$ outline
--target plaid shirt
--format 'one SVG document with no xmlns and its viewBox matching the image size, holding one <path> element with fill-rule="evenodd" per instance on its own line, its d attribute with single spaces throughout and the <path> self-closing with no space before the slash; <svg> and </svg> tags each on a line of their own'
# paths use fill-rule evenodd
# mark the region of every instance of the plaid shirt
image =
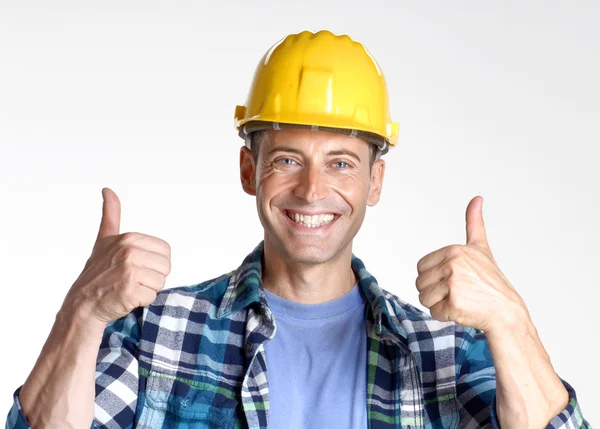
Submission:
<svg viewBox="0 0 600 429">
<path fill-rule="evenodd" d="M 266 428 L 269 405 L 269 395 L 264 344 L 277 333 L 273 316 L 267 304 L 261 279 L 263 243 L 260 243 L 237 270 L 200 284 L 162 290 L 150 306 L 137 308 L 128 315 L 109 324 L 105 330 L 97 361 L 95 416 L 92 428 L 182 429 L 187 428 Z M 483 332 L 451 322 L 440 322 L 381 288 L 359 259 L 353 255 L 351 265 L 366 300 L 367 362 L 367 380 L 366 403 L 370 429 L 411 428 L 500 428 L 495 411 L 495 371 L 488 343 Z M 546 428 L 592 428 L 583 417 L 572 386 L 562 380 L 570 396 L 568 405 Z M 8 416 L 7 429 L 30 428 L 22 412 L 18 398 L 19 387 L 14 395 L 14 404 Z"/>
</svg>

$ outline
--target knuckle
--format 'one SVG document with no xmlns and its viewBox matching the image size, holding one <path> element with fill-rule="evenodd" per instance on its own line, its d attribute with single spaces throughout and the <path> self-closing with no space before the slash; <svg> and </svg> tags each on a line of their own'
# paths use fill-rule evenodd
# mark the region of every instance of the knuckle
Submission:
<svg viewBox="0 0 600 429">
<path fill-rule="evenodd" d="M 451 293 L 449 293 L 447 299 L 448 306 L 454 308 L 456 305 L 456 298 L 455 294 Z"/>
<path fill-rule="evenodd" d="M 454 263 L 450 260 L 448 261 L 447 262 L 443 264 L 442 273 L 446 278 L 448 278 L 454 275 L 455 271 Z"/>
<path fill-rule="evenodd" d="M 420 290 L 421 282 L 421 278 L 422 277 L 418 276 L 415 281 L 415 284 L 418 290 Z"/>
<path fill-rule="evenodd" d="M 448 305 L 450 309 L 454 310 L 458 310 L 460 307 L 460 301 L 457 296 L 456 294 L 450 293 L 448 296 Z"/>
<path fill-rule="evenodd" d="M 87 259 L 85 264 L 84 267 L 83 271 L 87 270 L 92 264 L 94 260 L 93 258 L 94 254 L 92 253 L 88 259 Z"/>
<path fill-rule="evenodd" d="M 122 278 L 125 284 L 125 288 L 136 283 L 136 272 L 135 268 L 131 265 L 127 264 L 124 264 L 122 270 Z"/>
<path fill-rule="evenodd" d="M 457 273 L 461 266 L 462 260 L 460 256 L 453 256 L 445 261 L 444 264 L 450 275 Z"/>
<path fill-rule="evenodd" d="M 123 250 L 122 257 L 124 262 L 129 265 L 129 264 L 133 264 L 138 254 L 138 250 L 135 247 L 131 246 L 125 246 Z"/>
<path fill-rule="evenodd" d="M 163 258 L 159 260 L 157 260 L 157 264 L 155 269 L 159 272 L 161 276 L 166 276 L 170 273 L 171 267 L 171 263 L 169 259 L 167 258 Z"/>
<path fill-rule="evenodd" d="M 120 243 L 125 244 L 129 244 L 141 238 L 141 234 L 136 232 L 126 232 L 122 234 L 121 235 L 119 241 Z"/>
<path fill-rule="evenodd" d="M 130 232 L 125 232 L 120 235 L 118 241 L 121 244 L 127 244 L 132 241 L 132 233 Z"/>
<path fill-rule="evenodd" d="M 451 258 L 459 256 L 462 253 L 459 245 L 452 245 L 450 246 L 449 247 L 448 254 Z"/>
<path fill-rule="evenodd" d="M 124 287 L 124 290 L 128 293 L 137 289 L 137 281 L 136 274 L 133 269 L 131 269 L 126 272 Z"/>
</svg>

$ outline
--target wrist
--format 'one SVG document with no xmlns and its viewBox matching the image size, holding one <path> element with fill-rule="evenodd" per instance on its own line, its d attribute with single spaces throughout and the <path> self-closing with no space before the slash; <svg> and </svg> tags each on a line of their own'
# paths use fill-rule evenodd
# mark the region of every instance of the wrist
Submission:
<svg viewBox="0 0 600 429">
<path fill-rule="evenodd" d="M 85 307 L 72 306 L 70 299 L 65 301 L 56 316 L 54 324 L 31 373 L 22 387 L 19 396 L 23 412 L 32 427 L 86 427 L 82 425 L 68 424 L 69 417 L 62 413 L 72 409 L 74 418 L 78 417 L 78 413 L 87 412 L 93 417 L 93 407 L 85 410 L 81 406 L 87 399 L 87 404 L 93 404 L 94 392 L 94 376 L 99 349 L 106 324 L 94 319 L 90 311 L 86 311 Z"/>
<path fill-rule="evenodd" d="M 55 322 L 61 331 L 75 332 L 79 332 L 86 335 L 90 335 L 90 338 L 100 340 L 103 332 L 107 325 L 107 323 L 100 320 L 93 316 L 93 312 L 85 305 L 69 305 L 67 301 L 65 302 L 57 314 Z"/>
<path fill-rule="evenodd" d="M 500 337 L 520 335 L 530 335 L 537 336 L 537 331 L 530 317 L 529 313 L 525 307 L 515 306 L 512 308 L 506 309 L 499 315 L 492 319 L 496 322 L 485 331 L 486 337 L 495 336 Z"/>
</svg>

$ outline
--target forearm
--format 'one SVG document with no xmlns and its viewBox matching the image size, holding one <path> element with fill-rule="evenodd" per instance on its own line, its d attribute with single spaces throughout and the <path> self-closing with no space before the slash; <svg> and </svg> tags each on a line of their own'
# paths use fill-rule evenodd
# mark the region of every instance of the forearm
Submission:
<svg viewBox="0 0 600 429">
<path fill-rule="evenodd" d="M 31 426 L 36 429 L 51 428 L 89 428 L 93 419 L 95 395 L 95 370 L 97 357 L 102 338 L 103 324 L 89 320 L 81 313 L 64 309 L 58 313 L 52 330 L 33 369 L 18 395 L 24 413 Z"/>
<path fill-rule="evenodd" d="M 496 411 L 502 429 L 521 428 L 545 428 L 551 419 L 562 411 L 568 404 L 568 393 L 554 370 L 549 357 L 540 340 L 536 329 L 529 317 L 525 317 L 511 328 L 506 328 L 486 333 L 496 372 Z"/>
</svg>

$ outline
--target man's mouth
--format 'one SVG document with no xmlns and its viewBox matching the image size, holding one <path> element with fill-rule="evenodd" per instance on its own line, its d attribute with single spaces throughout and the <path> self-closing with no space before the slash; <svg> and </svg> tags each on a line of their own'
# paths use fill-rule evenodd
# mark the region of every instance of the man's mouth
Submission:
<svg viewBox="0 0 600 429">
<path fill-rule="evenodd" d="M 336 217 L 336 215 L 332 213 L 324 213 L 316 214 L 312 215 L 285 210 L 285 215 L 293 221 L 299 224 L 309 228 L 317 228 L 332 222 Z"/>
</svg>

